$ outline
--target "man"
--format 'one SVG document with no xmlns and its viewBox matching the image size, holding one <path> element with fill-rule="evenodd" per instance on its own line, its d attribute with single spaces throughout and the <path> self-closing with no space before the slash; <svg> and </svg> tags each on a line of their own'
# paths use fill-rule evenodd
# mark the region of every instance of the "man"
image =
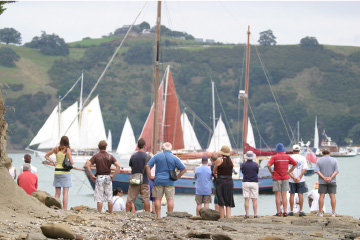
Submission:
<svg viewBox="0 0 360 240">
<path fill-rule="evenodd" d="M 145 167 L 150 157 L 145 153 L 146 144 L 145 140 L 142 138 L 138 140 L 137 146 L 139 150 L 130 157 L 129 165 L 132 169 L 131 174 L 141 173 L 143 176 L 143 184 L 129 184 L 128 194 L 127 198 L 126 207 L 126 212 L 129 212 L 133 203 L 135 203 L 137 197 L 140 192 L 140 194 L 144 203 L 144 207 L 145 211 L 150 212 L 150 189 L 149 180 L 145 171 Z"/>
<path fill-rule="evenodd" d="M 19 186 L 25 190 L 27 194 L 31 195 L 32 193 L 37 191 L 38 185 L 38 176 L 31 172 L 31 165 L 27 163 L 26 162 L 23 166 L 23 171 L 18 177 L 17 182 Z"/>
<path fill-rule="evenodd" d="M 285 154 L 286 151 L 282 143 L 278 143 L 275 149 L 277 153 L 276 155 L 272 156 L 267 165 L 268 168 L 273 178 L 273 191 L 275 192 L 275 196 L 277 212 L 275 216 L 281 216 L 280 206 L 281 204 L 281 198 L 284 211 L 283 216 L 286 217 L 288 215 L 286 211 L 287 207 L 287 191 L 289 191 L 289 175 L 295 168 L 297 164 L 289 155 Z M 289 164 L 293 167 L 289 170 Z M 271 168 L 272 165 L 274 165 L 274 169 Z"/>
<path fill-rule="evenodd" d="M 113 207 L 112 199 L 113 191 L 112 184 L 112 180 L 117 174 L 120 170 L 120 165 L 112 155 L 106 152 L 107 144 L 105 140 L 101 140 L 98 145 L 100 151 L 96 154 L 89 160 L 86 162 L 85 167 L 90 175 L 91 178 L 95 183 L 94 199 L 97 203 L 97 209 L 100 214 L 102 210 L 103 202 L 108 202 L 108 210 L 111 214 Z M 92 172 L 90 166 L 92 165 L 96 165 L 96 172 L 95 177 Z M 111 166 L 113 165 L 117 166 L 115 171 L 111 176 Z"/>
<path fill-rule="evenodd" d="M 258 181 L 259 165 L 255 162 L 252 160 L 256 159 L 256 155 L 253 151 L 248 151 L 244 156 L 244 160 L 245 162 L 240 165 L 240 170 L 243 174 L 243 181 L 242 185 L 243 191 L 243 197 L 245 198 L 245 202 L 244 204 L 246 215 L 245 214 L 245 219 L 249 218 L 249 200 L 251 197 L 253 205 L 254 217 L 254 218 L 258 218 L 257 213 L 257 200 L 259 191 L 258 190 L 259 188 Z"/>
<path fill-rule="evenodd" d="M 299 203 L 300 213 L 299 211 L 299 216 L 306 216 L 306 215 L 303 211 L 303 194 L 307 192 L 308 190 L 305 180 L 304 174 L 306 173 L 308 166 L 305 157 L 299 154 L 300 150 L 300 146 L 298 145 L 294 145 L 293 148 L 293 153 L 292 158 L 297 162 L 297 166 L 296 167 L 292 173 L 289 173 L 290 178 L 289 183 L 290 191 L 290 211 L 289 215 L 293 217 L 294 201 L 295 193 L 298 193 Z"/>
<path fill-rule="evenodd" d="M 205 208 L 209 208 L 209 203 L 211 203 L 212 183 L 212 173 L 210 168 L 208 165 L 208 157 L 204 156 L 202 158 L 202 164 L 201 166 L 196 168 L 195 170 L 196 190 L 195 200 L 197 205 L 196 210 L 196 216 L 200 216 L 199 212 L 201 208 L 201 207 L 203 203 Z"/>
<path fill-rule="evenodd" d="M 173 198 L 175 193 L 174 181 L 170 180 L 170 176 L 169 169 L 173 171 L 176 167 L 180 172 L 177 176 L 178 180 L 186 171 L 186 167 L 182 163 L 179 158 L 171 153 L 172 148 L 172 144 L 168 142 L 163 144 L 163 152 L 157 154 L 151 158 L 146 167 L 146 171 L 149 178 L 154 181 L 154 186 L 152 191 L 153 197 L 155 197 L 155 209 L 157 217 L 161 219 L 161 200 L 164 193 L 167 201 L 167 212 L 173 212 L 174 204 Z M 155 177 L 151 175 L 151 169 L 155 163 L 156 165 Z"/>
<path fill-rule="evenodd" d="M 336 184 L 336 176 L 339 172 L 338 163 L 336 159 L 331 157 L 329 148 L 324 148 L 322 151 L 323 157 L 319 158 L 316 163 L 315 171 L 319 176 L 319 187 L 318 191 L 320 195 L 319 202 L 319 209 L 318 216 L 323 217 L 323 212 L 322 212 L 324 204 L 324 200 L 325 194 L 329 194 L 331 200 L 332 214 L 333 218 L 337 215 L 335 210 L 336 206 L 336 199 L 335 197 L 337 185 Z"/>
<path fill-rule="evenodd" d="M 37 170 L 37 168 L 35 166 L 31 165 L 31 155 L 27 154 L 25 154 L 23 158 L 24 162 L 30 164 L 31 168 L 31 172 L 37 175 L 38 175 Z M 21 173 L 23 172 L 23 166 L 21 166 L 20 174 Z"/>
</svg>

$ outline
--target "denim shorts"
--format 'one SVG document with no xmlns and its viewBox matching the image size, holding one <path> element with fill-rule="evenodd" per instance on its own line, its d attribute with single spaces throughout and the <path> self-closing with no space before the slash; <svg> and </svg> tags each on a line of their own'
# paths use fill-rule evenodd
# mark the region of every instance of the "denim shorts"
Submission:
<svg viewBox="0 0 360 240">
<path fill-rule="evenodd" d="M 308 190 L 307 186 L 305 182 L 294 183 L 290 182 L 289 184 L 290 188 L 290 191 L 288 191 L 292 194 L 296 193 L 300 193 L 300 194 L 308 192 Z"/>
</svg>

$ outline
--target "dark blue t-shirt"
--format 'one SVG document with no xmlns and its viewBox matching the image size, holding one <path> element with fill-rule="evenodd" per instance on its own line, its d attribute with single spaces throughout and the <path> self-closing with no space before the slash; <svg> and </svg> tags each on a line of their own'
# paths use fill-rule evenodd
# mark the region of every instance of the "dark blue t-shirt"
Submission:
<svg viewBox="0 0 360 240">
<path fill-rule="evenodd" d="M 240 170 L 243 174 L 243 182 L 258 182 L 259 165 L 251 160 L 248 160 L 240 165 Z"/>
<path fill-rule="evenodd" d="M 145 162 L 150 159 L 145 152 L 138 151 L 132 155 L 129 162 L 129 166 L 132 167 L 132 171 L 131 172 L 132 174 L 137 173 L 142 173 L 144 170 L 143 179 L 143 184 L 148 184 L 149 182 L 146 171 L 146 168 L 144 171 Z"/>
</svg>

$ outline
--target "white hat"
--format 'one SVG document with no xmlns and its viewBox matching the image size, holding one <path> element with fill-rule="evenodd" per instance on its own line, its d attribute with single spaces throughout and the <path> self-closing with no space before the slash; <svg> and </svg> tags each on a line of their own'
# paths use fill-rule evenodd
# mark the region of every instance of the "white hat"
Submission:
<svg viewBox="0 0 360 240">
<path fill-rule="evenodd" d="M 294 144 L 296 145 L 293 145 L 293 151 L 300 151 L 301 149 L 301 148 L 298 144 Z"/>
<path fill-rule="evenodd" d="M 252 151 L 248 151 L 244 156 L 244 159 L 252 160 L 256 158 L 256 154 Z"/>
</svg>

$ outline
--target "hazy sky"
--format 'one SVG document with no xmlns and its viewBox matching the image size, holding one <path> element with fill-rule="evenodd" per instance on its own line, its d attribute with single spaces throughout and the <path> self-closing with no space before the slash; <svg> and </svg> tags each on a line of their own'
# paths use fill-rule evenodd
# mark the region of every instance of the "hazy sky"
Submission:
<svg viewBox="0 0 360 240">
<path fill-rule="evenodd" d="M 173 30 L 184 31 L 198 38 L 211 39 L 226 43 L 245 43 L 247 26 L 250 25 L 252 36 L 251 43 L 257 43 L 260 32 L 271 29 L 277 38 L 277 44 L 298 44 L 301 38 L 308 36 L 316 37 L 320 44 L 360 46 L 360 1 L 343 2 L 339 1 L 302 1 L 298 2 L 292 1 L 196 1 L 169 1 L 162 4 L 162 24 Z M 0 28 L 11 27 L 22 33 L 23 43 L 29 42 L 35 36 L 41 36 L 41 31 L 45 31 L 49 34 L 55 33 L 68 42 L 80 40 L 85 37 L 98 38 L 111 32 L 125 24 L 131 25 L 146 2 L 142 1 L 107 1 L 103 2 L 93 1 L 22 1 L 6 5 L 7 10 L 0 16 Z M 151 26 L 155 26 L 156 12 L 156 1 L 149 1 L 146 5 L 136 23 L 136 25 L 146 20 Z"/>
</svg>

